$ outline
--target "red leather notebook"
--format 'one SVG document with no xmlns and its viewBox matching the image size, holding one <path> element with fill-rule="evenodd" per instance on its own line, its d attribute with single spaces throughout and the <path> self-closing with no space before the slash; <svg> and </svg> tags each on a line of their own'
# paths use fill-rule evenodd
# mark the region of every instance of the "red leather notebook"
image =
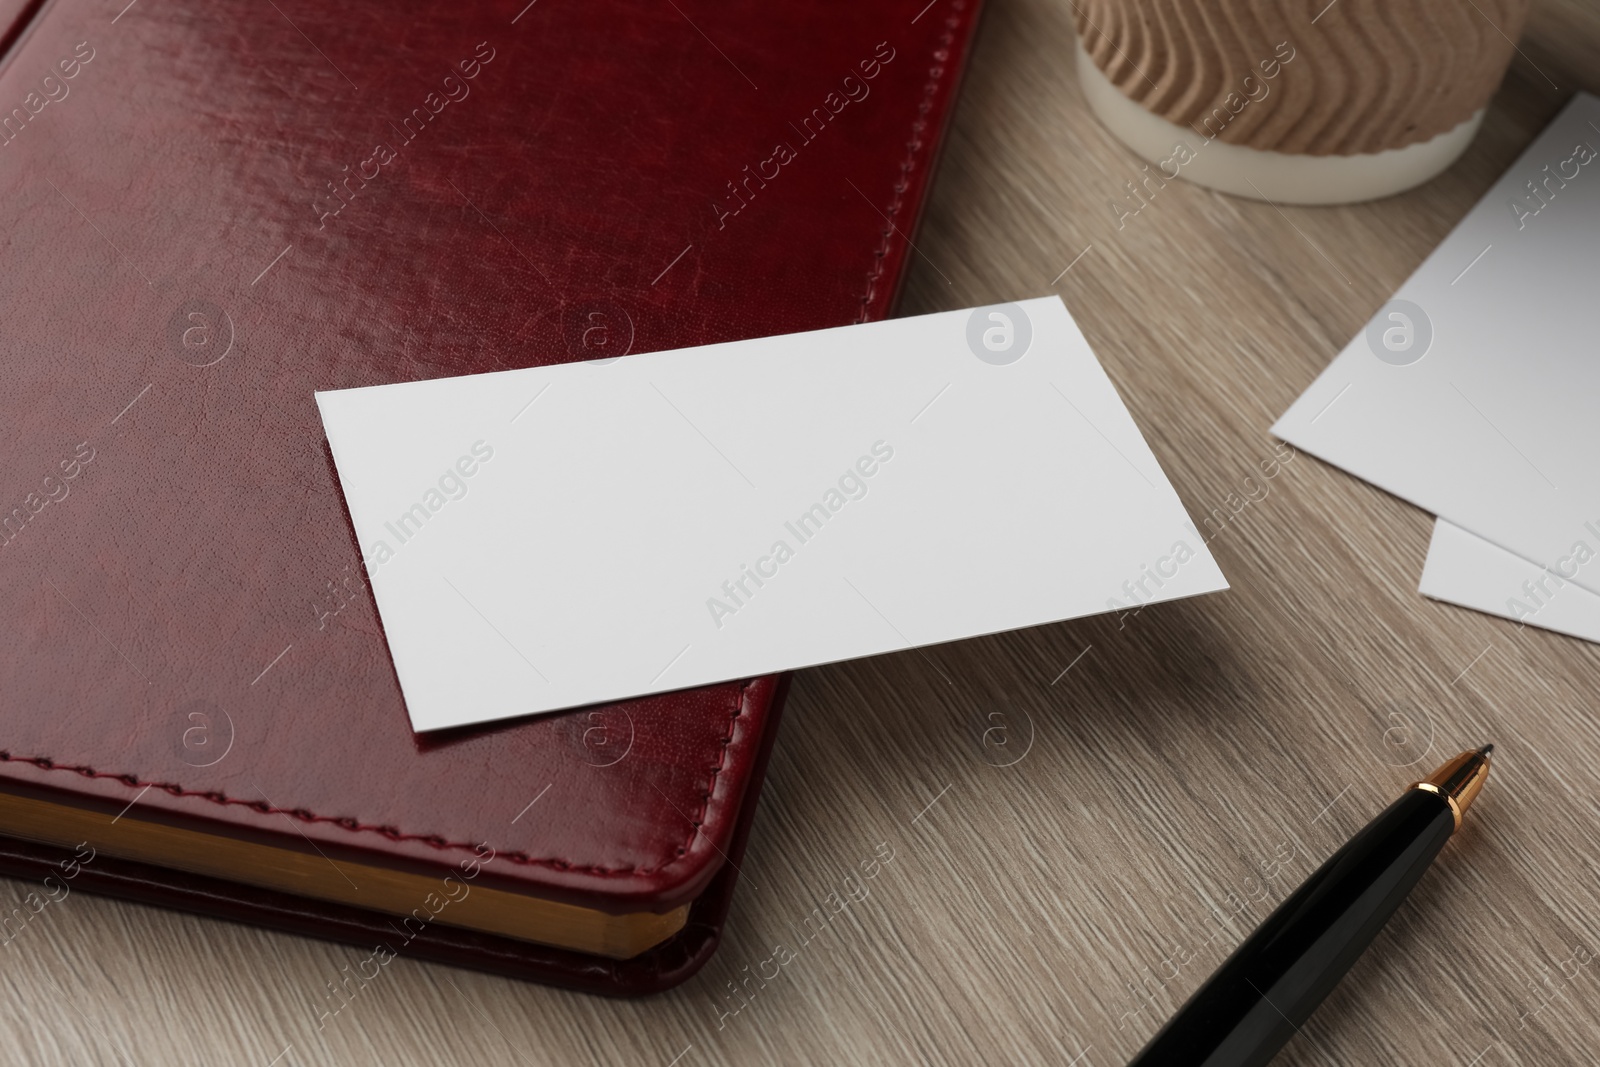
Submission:
<svg viewBox="0 0 1600 1067">
<path fill-rule="evenodd" d="M 438 960 L 615 994 L 658 990 L 690 976 L 716 948 L 781 705 L 781 680 L 765 678 L 441 736 L 412 733 L 318 421 L 313 391 L 627 354 L 882 318 L 890 309 L 978 9 L 976 0 L 874 0 L 842 6 L 522 0 L 476 8 L 282 0 L 185 5 L 56 1 L 0 8 L 8 50 L 0 67 L 1 290 L 0 583 L 8 611 L 0 662 L 0 790 L 17 811 L 74 811 L 105 825 L 89 862 L 15 814 L 0 844 L 0 872 L 37 878 L 72 863 L 77 887 Z M 676 917 L 672 934 L 641 953 L 584 951 L 459 925 L 449 903 L 468 890 L 482 899 L 532 899 L 592 916 Z M 184 871 L 113 844 L 130 825 L 153 841 L 199 834 L 288 856 L 283 868 L 350 884 L 337 901 L 186 863 Z M 408 913 L 378 886 L 440 884 Z"/>
</svg>

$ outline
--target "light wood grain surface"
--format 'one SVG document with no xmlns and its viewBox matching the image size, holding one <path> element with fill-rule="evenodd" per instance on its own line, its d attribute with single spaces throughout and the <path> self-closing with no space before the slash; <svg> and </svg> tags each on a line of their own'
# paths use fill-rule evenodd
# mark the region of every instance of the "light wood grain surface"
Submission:
<svg viewBox="0 0 1600 1067">
<path fill-rule="evenodd" d="M 0 956 L 0 1062 L 39 1064 L 453 1064 L 1064 1063 L 1122 1064 L 1262 916 L 1405 784 L 1455 750 L 1493 739 L 1496 769 L 1469 822 L 1400 913 L 1278 1062 L 1494 1067 L 1595 1062 L 1600 1042 L 1600 836 L 1596 830 L 1600 659 L 1594 646 L 1427 601 L 1415 592 L 1432 519 L 1304 454 L 1263 472 L 1278 450 L 1266 429 L 1465 212 L 1571 94 L 1572 77 L 1518 60 L 1466 159 L 1424 189 L 1370 205 L 1281 211 L 1174 182 L 1119 231 L 1110 202 L 1139 167 L 1089 116 L 1073 78 L 1069 4 L 1055 0 L 993 0 L 923 226 L 903 312 L 918 313 L 1060 292 L 1197 520 L 1223 508 L 1210 546 L 1233 585 L 1227 594 L 800 673 L 795 681 L 724 946 L 699 977 L 674 992 L 636 1003 L 606 1000 L 400 959 L 319 1033 L 324 990 L 357 950 L 80 894 L 47 908 Z M 22 898 L 26 885 L 0 880 L 0 901 Z"/>
</svg>

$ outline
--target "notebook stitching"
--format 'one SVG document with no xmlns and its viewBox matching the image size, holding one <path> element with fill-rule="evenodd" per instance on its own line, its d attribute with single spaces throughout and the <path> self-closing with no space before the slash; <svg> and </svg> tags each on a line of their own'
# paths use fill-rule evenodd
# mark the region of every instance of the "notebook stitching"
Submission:
<svg viewBox="0 0 1600 1067">
<path fill-rule="evenodd" d="M 322 815 L 303 809 L 286 809 L 274 807 L 264 802 L 231 797 L 224 793 L 187 790 L 176 784 L 141 780 L 137 776 L 99 771 L 86 766 L 57 763 L 47 757 L 24 757 L 0 750 L 0 762 L 26 763 L 44 770 L 71 771 L 87 778 L 117 780 L 132 788 L 158 788 L 178 798 L 197 797 L 219 805 L 242 805 L 264 814 L 281 814 L 307 822 L 331 822 L 349 831 L 377 833 L 392 841 L 419 841 L 437 849 L 478 850 L 478 844 L 447 841 L 436 835 L 409 834 L 390 827 L 359 823 L 353 818 Z M 683 842 L 671 851 L 671 856 L 655 867 L 626 866 L 613 868 L 575 863 L 555 857 L 534 857 L 522 852 L 502 852 L 495 855 L 520 865 L 538 866 L 608 877 L 640 876 L 657 873 L 685 855 L 695 836 L 701 832 L 718 779 L 726 766 L 738 719 L 743 713 L 748 692 L 755 678 L 740 684 L 728 721 L 727 732 L 720 744 L 717 764 L 712 768 L 701 795 L 700 807 Z"/>
<path fill-rule="evenodd" d="M 885 271 L 885 263 L 896 228 L 894 220 L 904 205 L 904 193 L 909 187 L 909 175 L 915 167 L 917 155 L 925 145 L 922 135 L 927 127 L 926 116 L 932 108 L 934 98 L 949 66 L 948 50 L 952 44 L 966 6 L 965 2 L 956 2 L 953 13 L 944 20 L 944 31 L 937 40 L 931 56 L 936 65 L 929 71 L 930 79 L 925 86 L 911 129 L 906 155 L 902 161 L 893 187 L 894 194 L 883 213 L 886 217 L 886 228 L 881 231 L 878 245 L 873 254 L 874 261 L 866 276 L 866 291 L 861 300 L 861 309 L 856 320 L 857 324 L 869 321 L 869 313 L 877 292 L 877 286 Z"/>
</svg>

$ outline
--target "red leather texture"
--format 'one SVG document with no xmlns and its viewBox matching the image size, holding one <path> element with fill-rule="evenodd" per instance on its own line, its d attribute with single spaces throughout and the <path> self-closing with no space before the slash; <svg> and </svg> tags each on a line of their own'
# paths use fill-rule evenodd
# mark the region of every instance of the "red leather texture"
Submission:
<svg viewBox="0 0 1600 1067">
<path fill-rule="evenodd" d="M 358 945 L 369 952 L 380 944 L 396 948 L 397 955 L 467 967 L 613 996 L 638 996 L 665 990 L 691 977 L 715 952 L 739 875 L 739 863 L 757 806 L 745 803 L 726 848 L 732 862 L 722 866 L 692 906 L 685 927 L 671 939 L 632 960 L 613 960 L 430 923 L 404 943 L 397 935 L 392 916 L 178 872 L 101 855 L 79 867 L 72 888 Z M 40 881 L 54 874 L 59 885 L 61 866 L 82 853 L 0 837 L 0 873 Z M 767 730 L 748 785 L 752 795 L 758 792 L 787 682 L 787 675 L 773 699 Z"/>
<path fill-rule="evenodd" d="M 775 711 L 773 678 L 702 689 L 489 728 L 416 736 L 408 722 L 312 399 L 313 391 L 592 358 L 839 325 L 888 313 L 976 15 L 976 0 L 875 0 L 816 11 L 758 2 L 641 4 L 517 0 L 473 10 L 364 2 L 118 6 L 54 0 L 37 13 L 0 70 L 0 186 L 5 235 L 0 276 L 0 585 L 9 614 L 0 659 L 0 783 L 70 793 L 76 801 L 350 859 L 440 873 L 489 845 L 484 882 L 609 911 L 666 910 L 709 893 L 747 817 Z M 258 920 L 310 931 L 281 903 L 254 905 Z M 221 893 L 165 879 L 181 907 Z M 127 875 L 123 893 L 157 883 L 147 869 Z"/>
</svg>

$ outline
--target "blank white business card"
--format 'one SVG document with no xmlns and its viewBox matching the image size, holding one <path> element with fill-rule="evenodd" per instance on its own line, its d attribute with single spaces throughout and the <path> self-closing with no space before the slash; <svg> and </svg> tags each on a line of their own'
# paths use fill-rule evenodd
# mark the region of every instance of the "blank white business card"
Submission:
<svg viewBox="0 0 1600 1067">
<path fill-rule="evenodd" d="M 1600 98 L 1580 92 L 1275 425 L 1273 433 L 1541 567 L 1571 569 L 1571 582 L 1600 593 L 1600 529 L 1600 360 L 1597 354 L 1596 298 L 1600 269 Z"/>
<path fill-rule="evenodd" d="M 591 362 L 321 393 L 316 397 L 414 727 L 428 730 L 587 705 L 965 638 L 1222 589 L 1227 584 L 1113 387 L 1058 298 Z"/>
<path fill-rule="evenodd" d="M 1511 620 L 1600 643 L 1600 596 L 1564 578 L 1442 519 L 1436 521 L 1418 591 L 1426 596 Z M 1575 574 L 1575 560 L 1568 562 L 1567 569 Z"/>
</svg>

